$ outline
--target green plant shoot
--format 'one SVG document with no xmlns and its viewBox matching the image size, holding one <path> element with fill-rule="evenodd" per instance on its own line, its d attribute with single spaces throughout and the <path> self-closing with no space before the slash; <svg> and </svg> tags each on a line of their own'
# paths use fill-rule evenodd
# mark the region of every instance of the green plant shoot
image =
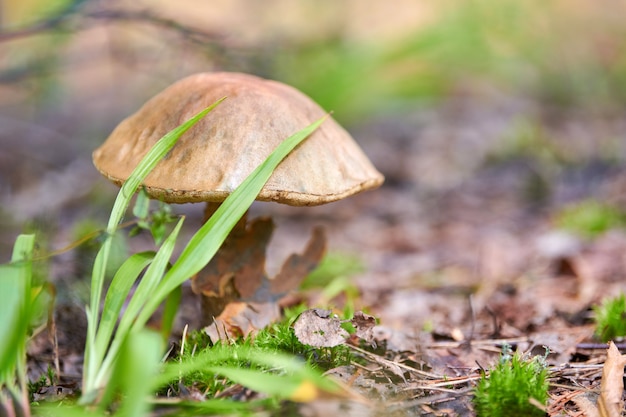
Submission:
<svg viewBox="0 0 626 417">
<path fill-rule="evenodd" d="M 29 336 L 30 327 L 34 314 L 35 300 L 39 294 L 32 285 L 32 261 L 35 239 L 34 235 L 21 235 L 16 239 L 10 264 L 0 265 L 0 322 L 0 380 L 0 415 L 19 415 L 29 410 L 28 399 L 28 380 L 26 366 L 26 343 Z"/>
<path fill-rule="evenodd" d="M 83 383 L 83 403 L 97 402 L 98 394 L 103 387 L 107 386 L 127 337 L 143 331 L 145 324 L 162 302 L 186 280 L 206 266 L 236 223 L 248 209 L 274 170 L 289 152 L 319 127 L 326 117 L 322 118 L 283 141 L 265 161 L 255 169 L 243 183 L 230 195 L 213 215 L 190 240 L 177 260 L 168 268 L 176 240 L 184 219 L 181 219 L 156 253 L 137 254 L 127 260 L 115 276 L 106 297 L 100 323 L 96 317 L 102 296 L 103 274 L 110 248 L 110 239 L 130 203 L 130 199 L 145 177 L 156 164 L 174 145 L 177 139 L 196 122 L 217 105 L 219 101 L 162 138 L 144 158 L 120 190 L 107 227 L 107 237 L 96 259 L 92 281 L 92 296 L 88 316 L 88 332 Z M 118 324 L 114 337 L 112 336 L 121 308 L 132 286 L 147 265 L 146 270 Z"/>
</svg>

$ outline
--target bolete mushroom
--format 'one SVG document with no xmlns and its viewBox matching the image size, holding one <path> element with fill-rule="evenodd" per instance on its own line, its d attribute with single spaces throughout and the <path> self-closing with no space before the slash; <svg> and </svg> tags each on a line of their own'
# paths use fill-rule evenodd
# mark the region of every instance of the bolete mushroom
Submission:
<svg viewBox="0 0 626 417">
<path fill-rule="evenodd" d="M 205 221 L 214 210 L 274 149 L 280 142 L 323 116 L 325 112 L 310 98 L 297 90 L 284 84 L 241 73 L 216 72 L 191 75 L 175 83 L 148 101 L 135 113 L 120 123 L 105 142 L 93 154 L 94 165 L 103 175 L 119 186 L 126 180 L 142 158 L 160 137 L 225 95 L 225 100 L 180 138 L 175 146 L 146 178 L 143 185 L 149 196 L 170 203 L 207 202 Z M 347 131 L 330 117 L 307 140 L 300 145 L 280 164 L 257 197 L 261 201 L 273 201 L 294 206 L 309 206 L 329 203 L 378 186 L 383 182 L 383 177 L 374 167 Z M 236 227 L 245 229 L 245 219 Z"/>
</svg>

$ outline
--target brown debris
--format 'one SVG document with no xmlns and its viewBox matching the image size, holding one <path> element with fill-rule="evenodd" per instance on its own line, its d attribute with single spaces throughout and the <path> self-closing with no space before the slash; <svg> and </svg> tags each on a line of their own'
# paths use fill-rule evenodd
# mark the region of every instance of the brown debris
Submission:
<svg viewBox="0 0 626 417">
<path fill-rule="evenodd" d="M 348 332 L 342 328 L 342 321 L 329 310 L 317 309 L 309 309 L 300 314 L 293 327 L 296 336 L 301 343 L 316 347 L 333 347 L 343 344 L 349 336 Z"/>
<path fill-rule="evenodd" d="M 312 235 L 303 253 L 290 255 L 275 278 L 270 281 L 270 293 L 282 296 L 297 288 L 305 277 L 315 269 L 324 256 L 326 249 L 326 239 L 323 227 L 314 227 Z"/>
<path fill-rule="evenodd" d="M 193 291 L 202 295 L 203 322 L 209 325 L 206 330 L 214 340 L 241 335 L 245 336 L 263 328 L 280 317 L 278 305 L 281 299 L 299 286 L 302 281 L 320 262 L 325 252 L 326 242 L 325 234 L 322 228 L 315 228 L 309 242 L 301 254 L 292 254 L 284 263 L 279 273 L 272 279 L 268 277 L 265 268 L 265 253 L 275 226 L 271 218 L 260 218 L 234 229 L 206 268 L 192 279 Z"/>
<path fill-rule="evenodd" d="M 342 327 L 343 323 L 351 323 L 355 330 L 354 336 L 363 340 L 369 343 L 373 343 L 373 329 L 376 324 L 376 319 L 372 316 L 360 312 L 355 312 L 354 317 L 350 320 L 340 320 L 331 310 L 315 309 L 309 309 L 300 314 L 300 315 L 293 325 L 296 336 L 301 343 L 316 347 L 332 347 L 340 345 L 344 343 L 350 338 L 350 334 Z"/>
<path fill-rule="evenodd" d="M 607 353 L 607 359 L 604 365 L 602 373 L 602 380 L 600 388 L 600 395 L 598 401 L 598 408 L 602 417 L 621 417 L 624 406 L 623 396 L 624 386 L 623 377 L 624 379 L 624 367 L 626 364 L 626 356 L 621 355 L 614 343 L 610 341 Z"/>
<path fill-rule="evenodd" d="M 220 249 L 209 263 L 192 281 L 192 287 L 194 291 L 205 296 L 229 301 L 237 299 L 251 299 L 267 277 L 265 270 L 265 258 L 266 248 L 269 243 L 274 227 L 273 221 L 269 218 L 260 218 L 249 222 L 247 226 L 234 229 L 225 241 Z M 207 311 L 211 316 L 217 317 L 222 311 Z"/>
<path fill-rule="evenodd" d="M 360 311 L 356 311 L 351 321 L 356 330 L 355 334 L 357 337 L 367 341 L 373 340 L 373 331 L 376 324 L 376 320 L 374 316 L 368 315 Z"/>
</svg>

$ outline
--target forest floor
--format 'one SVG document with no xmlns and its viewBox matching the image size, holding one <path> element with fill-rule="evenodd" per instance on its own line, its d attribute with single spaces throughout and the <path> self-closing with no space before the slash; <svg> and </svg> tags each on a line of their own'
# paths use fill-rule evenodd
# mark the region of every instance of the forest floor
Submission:
<svg viewBox="0 0 626 417">
<path fill-rule="evenodd" d="M 602 233 L 582 237 L 563 221 L 565 208 L 589 199 L 626 210 L 626 119 L 610 115 L 552 114 L 527 102 L 499 98 L 477 106 L 460 97 L 434 109 L 368 121 L 350 129 L 387 180 L 381 188 L 330 205 L 311 208 L 294 208 L 265 203 L 254 204 L 250 216 L 273 216 L 277 229 L 268 251 L 268 270 L 271 275 L 294 248 L 303 248 L 313 226 L 321 225 L 328 231 L 329 253 L 356 260 L 363 268 L 349 277 L 358 291 L 356 306 L 377 318 L 379 325 L 373 330 L 380 349 L 375 352 L 359 352 L 370 364 L 331 371 L 353 390 L 358 399 L 322 399 L 300 406 L 298 413 L 306 416 L 341 412 L 345 415 L 467 415 L 471 409 L 471 389 L 483 370 L 497 362 L 504 344 L 534 355 L 547 355 L 551 385 L 548 409 L 549 415 L 583 415 L 593 408 L 601 381 L 607 346 L 595 340 L 591 307 L 626 290 L 626 230 L 615 223 Z M 91 168 L 88 150 L 76 152 L 74 161 L 59 160 L 58 144 L 52 141 L 40 145 L 39 157 L 49 169 L 37 172 L 37 178 L 19 179 L 25 185 L 1 203 L 5 213 L 16 213 L 13 220 L 3 220 L 2 240 L 7 247 L 26 220 L 47 229 L 51 250 L 71 243 L 75 223 L 93 217 L 103 222 L 115 191 Z M 53 258 L 48 269 L 51 279 L 58 287 L 58 338 L 62 371 L 68 375 L 80 373 L 81 329 L 75 296 L 65 290 L 84 288 L 88 263 L 71 250 Z M 29 154 L 29 143 L 13 142 L 1 152 L 5 171 L 25 175 L 10 155 Z M 313 307 L 341 309 L 341 298 L 320 305 L 315 291 L 299 295 Z M 190 219 L 186 227 L 198 226 L 202 207 L 178 206 Z M 192 299 L 187 307 L 193 312 L 197 303 Z M 71 188 L 81 191 L 72 196 Z"/>
</svg>

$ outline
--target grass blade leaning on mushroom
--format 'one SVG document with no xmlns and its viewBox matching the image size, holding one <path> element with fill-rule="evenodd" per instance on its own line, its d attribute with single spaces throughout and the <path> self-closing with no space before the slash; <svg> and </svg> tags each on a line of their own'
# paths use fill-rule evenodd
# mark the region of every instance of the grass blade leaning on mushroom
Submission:
<svg viewBox="0 0 626 417">
<path fill-rule="evenodd" d="M 122 184 L 146 152 L 161 136 L 219 98 L 226 96 L 227 100 L 192 127 L 143 182 L 146 191 L 152 198 L 171 203 L 206 202 L 205 222 L 224 200 L 286 137 L 324 116 L 326 112 L 304 94 L 287 85 L 246 74 L 218 72 L 196 74 L 180 80 L 151 99 L 138 111 L 120 123 L 107 140 L 93 155 L 94 164 L 103 175 L 118 185 Z M 329 117 L 305 142 L 297 147 L 275 170 L 255 199 L 262 201 L 271 201 L 296 206 L 308 206 L 329 203 L 362 191 L 378 187 L 384 177 L 376 170 L 350 135 Z M 193 281 L 194 291 L 201 294 L 219 294 L 220 278 L 227 272 L 222 265 L 217 273 L 212 272 L 210 277 L 201 272 Z M 245 215 L 236 227 L 245 234 L 247 222 Z M 218 308 L 206 312 L 207 321 L 220 312 Z M 235 288 L 241 288 L 240 279 L 236 273 L 232 278 Z M 219 252 L 212 263 L 218 263 L 221 257 Z"/>
<path fill-rule="evenodd" d="M 126 293 L 119 295 L 120 286 L 115 286 L 115 276 L 109 290 L 100 321 L 91 311 L 97 311 L 101 301 L 102 287 L 101 273 L 107 262 L 107 247 L 130 202 L 133 193 L 142 182 L 143 178 L 187 128 L 212 108 L 207 108 L 163 137 L 143 158 L 120 190 L 110 218 L 105 241 L 96 259 L 92 281 L 92 306 L 87 313 L 89 319 L 83 383 L 83 396 L 80 402 L 87 404 L 98 402 L 103 388 L 107 386 L 113 370 L 117 368 L 120 351 L 128 337 L 143 332 L 147 321 L 161 303 L 173 290 L 206 265 L 237 222 L 244 214 L 273 171 L 289 152 L 323 123 L 325 118 L 320 119 L 286 139 L 260 164 L 226 200 L 215 215 L 200 228 L 187 244 L 178 258 L 168 270 L 163 269 L 172 254 L 171 249 L 183 219 L 149 261 L 150 266 L 141 279 L 140 287 L 152 289 L 148 291 L 135 291 L 113 337 L 99 337 L 105 330 L 117 321 L 119 303 L 107 303 L 110 296 L 125 298 L 130 286 L 125 285 Z M 130 266 L 137 276 L 122 276 L 123 279 L 137 281 L 140 269 Z M 128 261 L 132 265 L 143 260 L 131 257 Z M 162 266 L 154 267 L 155 262 Z"/>
</svg>

